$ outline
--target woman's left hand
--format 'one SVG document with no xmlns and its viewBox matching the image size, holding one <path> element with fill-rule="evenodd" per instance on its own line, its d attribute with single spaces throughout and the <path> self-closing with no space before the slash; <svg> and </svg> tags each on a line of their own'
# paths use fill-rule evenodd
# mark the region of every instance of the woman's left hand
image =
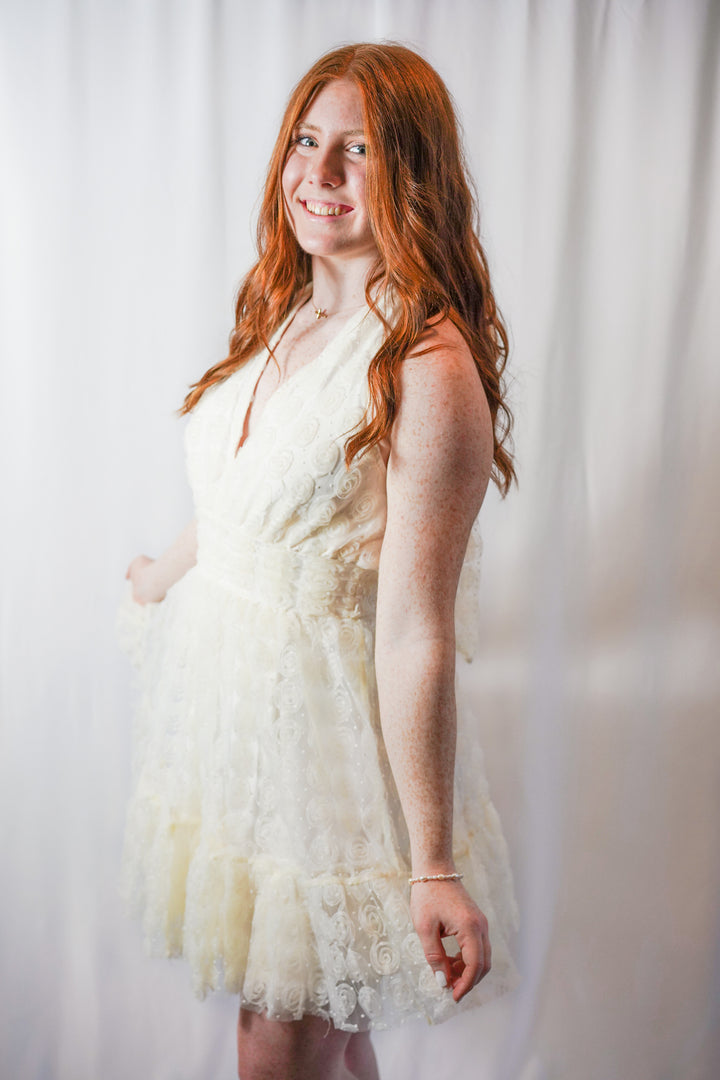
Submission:
<svg viewBox="0 0 720 1080">
<path fill-rule="evenodd" d="M 415 883 L 411 888 L 411 915 L 428 963 L 435 972 L 442 972 L 448 986 L 452 989 L 454 1000 L 458 1003 L 491 969 L 491 949 L 486 918 L 459 881 L 428 882 Z M 452 958 L 446 954 L 442 941 L 443 937 L 455 937 L 461 952 Z"/>
</svg>

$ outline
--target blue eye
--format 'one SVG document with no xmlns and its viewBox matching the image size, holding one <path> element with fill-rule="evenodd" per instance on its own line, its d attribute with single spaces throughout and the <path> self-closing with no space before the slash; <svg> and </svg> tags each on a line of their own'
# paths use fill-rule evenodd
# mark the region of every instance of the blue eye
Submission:
<svg viewBox="0 0 720 1080">
<path fill-rule="evenodd" d="M 314 136 L 306 135 L 298 135 L 293 139 L 293 144 L 308 148 L 313 148 L 319 146 Z M 347 151 L 355 156 L 365 156 L 367 151 L 365 144 L 359 143 L 347 147 Z"/>
</svg>

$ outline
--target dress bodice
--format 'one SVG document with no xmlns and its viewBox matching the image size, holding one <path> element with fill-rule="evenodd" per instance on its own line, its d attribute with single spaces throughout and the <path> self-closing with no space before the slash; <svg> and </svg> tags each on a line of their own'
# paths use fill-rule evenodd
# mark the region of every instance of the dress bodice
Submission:
<svg viewBox="0 0 720 1080">
<path fill-rule="evenodd" d="M 376 569 L 385 525 L 385 464 L 376 446 L 345 466 L 344 447 L 349 434 L 362 421 L 368 402 L 367 368 L 382 339 L 382 324 L 366 306 L 350 318 L 318 356 L 279 386 L 265 405 L 254 430 L 238 451 L 237 446 L 254 388 L 268 355 L 264 349 L 221 383 L 206 391 L 186 427 L 187 464 L 198 516 L 201 546 L 204 526 L 216 523 L 243 540 L 279 545 L 307 555 L 341 560 L 366 569 Z"/>
<path fill-rule="evenodd" d="M 384 327 L 378 316 L 365 306 L 349 319 L 319 355 L 281 384 L 266 403 L 249 438 L 237 449 L 256 383 L 269 354 L 263 349 L 225 380 L 206 391 L 191 416 L 186 429 L 187 467 L 198 517 L 198 565 L 233 588 L 307 611 L 332 609 L 338 614 L 367 614 L 373 608 L 378 565 L 387 516 L 385 462 L 377 445 L 357 456 L 347 468 L 344 457 L 345 442 L 364 417 L 369 403 L 368 366 L 383 341 Z M 476 522 L 470 539 L 455 606 L 458 649 L 469 660 L 474 652 L 481 543 Z M 292 316 L 291 312 L 270 343 L 275 345 Z"/>
</svg>

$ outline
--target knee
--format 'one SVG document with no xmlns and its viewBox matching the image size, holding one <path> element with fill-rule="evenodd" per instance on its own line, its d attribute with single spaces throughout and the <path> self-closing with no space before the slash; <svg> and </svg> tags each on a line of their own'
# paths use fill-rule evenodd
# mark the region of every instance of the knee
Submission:
<svg viewBox="0 0 720 1080">
<path fill-rule="evenodd" d="M 278 1060 L 279 1045 L 270 1039 L 267 1024 L 262 1024 L 262 1018 L 252 1014 L 248 1014 L 241 1010 L 237 1030 L 237 1072 L 239 1080 L 272 1080 L 273 1070 L 277 1070 L 276 1075 L 283 1075 L 280 1071 L 285 1063 Z"/>
<path fill-rule="evenodd" d="M 325 1021 L 308 1016 L 299 1021 L 280 1022 L 268 1020 L 265 1016 L 241 1009 L 237 1029 L 238 1080 L 307 1080 L 314 1076 L 334 1075 L 342 1060 L 349 1035 L 334 1029 Z"/>
<path fill-rule="evenodd" d="M 370 1037 L 368 1032 L 352 1034 L 349 1038 L 345 1052 L 345 1064 L 350 1073 L 355 1076 L 361 1076 L 377 1080 L 378 1076 L 376 1059 Z"/>
<path fill-rule="evenodd" d="M 305 1046 L 298 1046 L 291 1040 L 281 1039 L 274 1045 L 265 1038 L 250 1038 L 238 1040 L 237 1071 L 239 1080 L 306 1080 L 317 1075 L 324 1075 L 322 1064 Z"/>
<path fill-rule="evenodd" d="M 276 1071 L 280 1063 L 269 1061 L 263 1051 L 246 1044 L 242 1046 L 238 1043 L 237 1069 L 238 1080 L 275 1080 L 285 1073 Z"/>
<path fill-rule="evenodd" d="M 239 1080 L 294 1080 L 298 1074 L 295 1067 L 298 1058 L 294 1024 L 268 1020 L 265 1015 L 241 1009 L 237 1029 L 237 1067 Z"/>
<path fill-rule="evenodd" d="M 278 1049 L 271 1046 L 264 1040 L 259 1040 L 250 1035 L 244 1038 L 239 1036 L 237 1046 L 237 1070 L 238 1080 L 276 1080 L 287 1075 L 288 1061 L 278 1057 Z"/>
</svg>

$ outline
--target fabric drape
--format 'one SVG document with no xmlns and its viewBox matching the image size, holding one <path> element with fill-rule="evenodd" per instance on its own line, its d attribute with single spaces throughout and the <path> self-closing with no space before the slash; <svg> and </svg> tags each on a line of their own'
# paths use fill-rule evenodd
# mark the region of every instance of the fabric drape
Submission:
<svg viewBox="0 0 720 1080">
<path fill-rule="evenodd" d="M 462 675 L 516 876 L 521 927 L 521 988 L 434 1030 L 415 1024 L 374 1037 L 382 1071 L 395 1080 L 430 1078 L 708 1080 L 718 1073 L 720 756 L 718 752 L 718 437 L 719 153 L 718 89 L 719 5 L 709 0 L 611 0 L 349 2 L 52 2 L 0 2 L 0 454 L 4 508 L 0 570 L 0 816 L 2 839 L 0 1073 L 24 1080 L 235 1076 L 234 998 L 194 999 L 180 963 L 145 960 L 136 927 L 123 916 L 118 887 L 121 838 L 130 774 L 130 678 L 114 640 L 114 616 L 128 562 L 139 551 L 156 554 L 183 528 L 191 506 L 183 474 L 183 423 L 175 415 L 189 383 L 225 354 L 236 285 L 252 258 L 252 218 L 283 105 L 292 84 L 323 50 L 349 40 L 395 38 L 421 50 L 445 78 L 457 103 L 480 199 L 482 236 L 513 347 L 508 372 L 520 485 L 504 503 L 491 492 L 481 516 L 484 545 L 478 656 Z"/>
</svg>

